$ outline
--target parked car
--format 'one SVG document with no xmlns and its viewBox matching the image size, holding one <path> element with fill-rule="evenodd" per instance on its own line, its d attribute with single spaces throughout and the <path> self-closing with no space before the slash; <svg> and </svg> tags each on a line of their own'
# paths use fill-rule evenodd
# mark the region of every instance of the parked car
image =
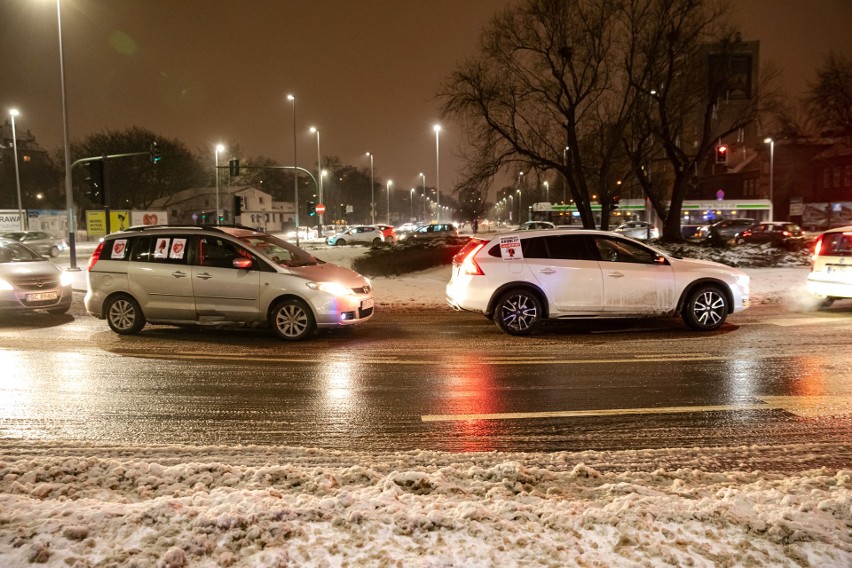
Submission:
<svg viewBox="0 0 852 568">
<path fill-rule="evenodd" d="M 713 242 L 725 242 L 732 241 L 738 234 L 756 223 L 755 219 L 747 218 L 732 218 L 719 221 L 708 226 L 700 228 L 698 234 L 699 238 Z"/>
<path fill-rule="evenodd" d="M 447 302 L 455 309 L 484 313 L 503 331 L 512 335 L 527 335 L 539 329 L 545 320 L 597 318 L 636 318 L 681 316 L 688 326 L 698 331 L 711 331 L 722 325 L 729 313 L 743 311 L 749 303 L 749 276 L 738 269 L 714 262 L 675 258 L 644 244 L 615 233 L 585 230 L 565 232 L 532 231 L 498 235 L 490 240 L 474 238 L 454 257 L 451 279 L 446 287 Z"/>
<path fill-rule="evenodd" d="M 88 291 L 84 299 L 86 310 L 96 317 L 105 319 L 112 330 L 120 334 L 137 334 L 147 322 L 169 324 L 215 324 L 236 323 L 269 325 L 282 340 L 306 339 L 318 328 L 335 328 L 359 324 L 372 318 L 374 306 L 370 281 L 352 270 L 321 261 L 300 248 L 266 233 L 235 227 L 163 226 L 133 228 L 106 236 L 93 253 L 87 268 Z"/>
<path fill-rule="evenodd" d="M 657 227 L 650 223 L 642 221 L 630 221 L 620 225 L 613 230 L 616 232 L 635 239 L 640 240 L 658 239 L 660 235 L 659 230 Z"/>
<path fill-rule="evenodd" d="M 811 270 L 807 278 L 807 288 L 809 293 L 821 299 L 823 306 L 830 306 L 836 299 L 852 298 L 852 225 L 829 230 L 818 236 L 815 242 Z"/>
<path fill-rule="evenodd" d="M 350 227 L 327 238 L 326 243 L 332 246 L 341 246 L 349 244 L 369 244 L 376 245 L 384 242 L 384 234 L 377 226 L 357 225 Z"/>
<path fill-rule="evenodd" d="M 749 243 L 758 244 L 768 243 L 774 246 L 794 249 L 804 247 L 805 239 L 804 234 L 799 226 L 793 223 L 787 222 L 766 222 L 756 224 L 744 230 L 735 237 L 736 244 L 745 244 Z"/>
<path fill-rule="evenodd" d="M 445 237 L 453 237 L 458 236 L 458 230 L 453 224 L 442 224 L 436 223 L 434 224 L 424 225 L 419 227 L 414 231 L 406 235 L 400 237 L 400 240 L 421 239 L 425 239 Z"/>
<path fill-rule="evenodd" d="M 1 234 L 0 237 L 12 239 L 21 243 L 40 254 L 55 257 L 68 248 L 64 238 L 55 236 L 43 231 L 19 231 Z"/>
<path fill-rule="evenodd" d="M 389 244 L 395 242 L 397 237 L 395 228 L 389 225 L 377 224 L 376 227 L 380 229 L 383 235 L 384 241 Z"/>
<path fill-rule="evenodd" d="M 72 299 L 71 276 L 69 272 L 62 271 L 43 256 L 16 240 L 0 238 L 0 313 L 39 310 L 43 310 L 53 314 L 63 314 L 69 310 Z"/>
<path fill-rule="evenodd" d="M 554 229 L 557 227 L 553 223 L 545 221 L 529 221 L 522 224 L 517 229 L 523 231 L 530 230 L 539 230 Z"/>
</svg>

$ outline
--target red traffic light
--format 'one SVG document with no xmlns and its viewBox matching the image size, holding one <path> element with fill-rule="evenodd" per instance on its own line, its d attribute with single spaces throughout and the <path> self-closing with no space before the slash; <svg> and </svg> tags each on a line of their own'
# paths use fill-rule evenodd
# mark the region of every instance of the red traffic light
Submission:
<svg viewBox="0 0 852 568">
<path fill-rule="evenodd" d="M 728 146 L 725 144 L 720 144 L 716 146 L 716 163 L 722 164 L 727 163 L 728 150 Z"/>
</svg>

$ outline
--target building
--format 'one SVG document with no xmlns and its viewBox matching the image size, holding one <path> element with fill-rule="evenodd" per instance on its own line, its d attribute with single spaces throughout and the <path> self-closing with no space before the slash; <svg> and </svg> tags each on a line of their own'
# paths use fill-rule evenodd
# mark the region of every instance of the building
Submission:
<svg viewBox="0 0 852 568">
<path fill-rule="evenodd" d="M 292 203 L 274 201 L 271 195 L 255 188 L 246 186 L 227 186 L 219 189 L 219 206 L 222 223 L 245 225 L 266 232 L 280 232 L 293 227 L 295 214 Z M 187 189 L 153 201 L 150 208 L 168 211 L 170 222 L 176 224 L 216 224 L 216 187 L 204 187 Z M 235 198 L 241 199 L 240 213 L 234 218 Z"/>
</svg>

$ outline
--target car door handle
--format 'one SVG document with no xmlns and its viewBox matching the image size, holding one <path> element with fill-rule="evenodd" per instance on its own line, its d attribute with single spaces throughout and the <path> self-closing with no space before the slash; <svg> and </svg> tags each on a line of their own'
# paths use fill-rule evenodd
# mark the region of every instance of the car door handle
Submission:
<svg viewBox="0 0 852 568">
<path fill-rule="evenodd" d="M 553 274 L 557 272 L 553 268 L 547 268 L 541 269 L 539 272 L 543 274 Z"/>
<path fill-rule="evenodd" d="M 195 276 L 198 278 L 203 279 L 205 279 L 203 280 L 209 279 L 214 277 L 208 273 L 202 273 Z"/>
<path fill-rule="evenodd" d="M 172 273 L 172 275 L 176 278 L 183 278 L 187 277 L 187 274 L 181 271 L 177 271 Z"/>
<path fill-rule="evenodd" d="M 621 278 L 625 276 L 623 273 L 617 272 L 611 272 L 606 275 L 613 278 Z"/>
</svg>

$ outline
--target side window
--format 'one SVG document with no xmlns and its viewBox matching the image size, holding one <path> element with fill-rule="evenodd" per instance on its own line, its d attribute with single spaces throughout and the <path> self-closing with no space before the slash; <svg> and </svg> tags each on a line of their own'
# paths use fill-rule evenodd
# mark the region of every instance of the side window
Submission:
<svg viewBox="0 0 852 568">
<path fill-rule="evenodd" d="M 521 242 L 521 246 L 524 258 L 530 258 L 545 259 L 549 257 L 544 237 L 538 237 L 534 238 L 523 239 Z"/>
<path fill-rule="evenodd" d="M 580 260 L 592 260 L 587 250 L 585 237 L 581 235 L 556 235 L 546 237 L 550 257 L 557 259 Z"/>
<path fill-rule="evenodd" d="M 149 235 L 132 238 L 129 247 L 129 256 L 132 261 L 165 264 L 187 264 L 188 239 L 184 236 Z"/>
<path fill-rule="evenodd" d="M 216 236 L 203 236 L 199 238 L 197 265 L 223 268 L 233 268 L 233 261 L 237 258 L 247 258 L 253 260 L 253 267 L 257 266 L 257 260 L 253 254 L 236 244 Z"/>
<path fill-rule="evenodd" d="M 610 262 L 620 262 L 646 264 L 654 264 L 657 255 L 649 250 L 629 242 L 610 238 L 596 237 L 595 240 L 596 247 L 600 256 L 600 260 Z"/>
</svg>

